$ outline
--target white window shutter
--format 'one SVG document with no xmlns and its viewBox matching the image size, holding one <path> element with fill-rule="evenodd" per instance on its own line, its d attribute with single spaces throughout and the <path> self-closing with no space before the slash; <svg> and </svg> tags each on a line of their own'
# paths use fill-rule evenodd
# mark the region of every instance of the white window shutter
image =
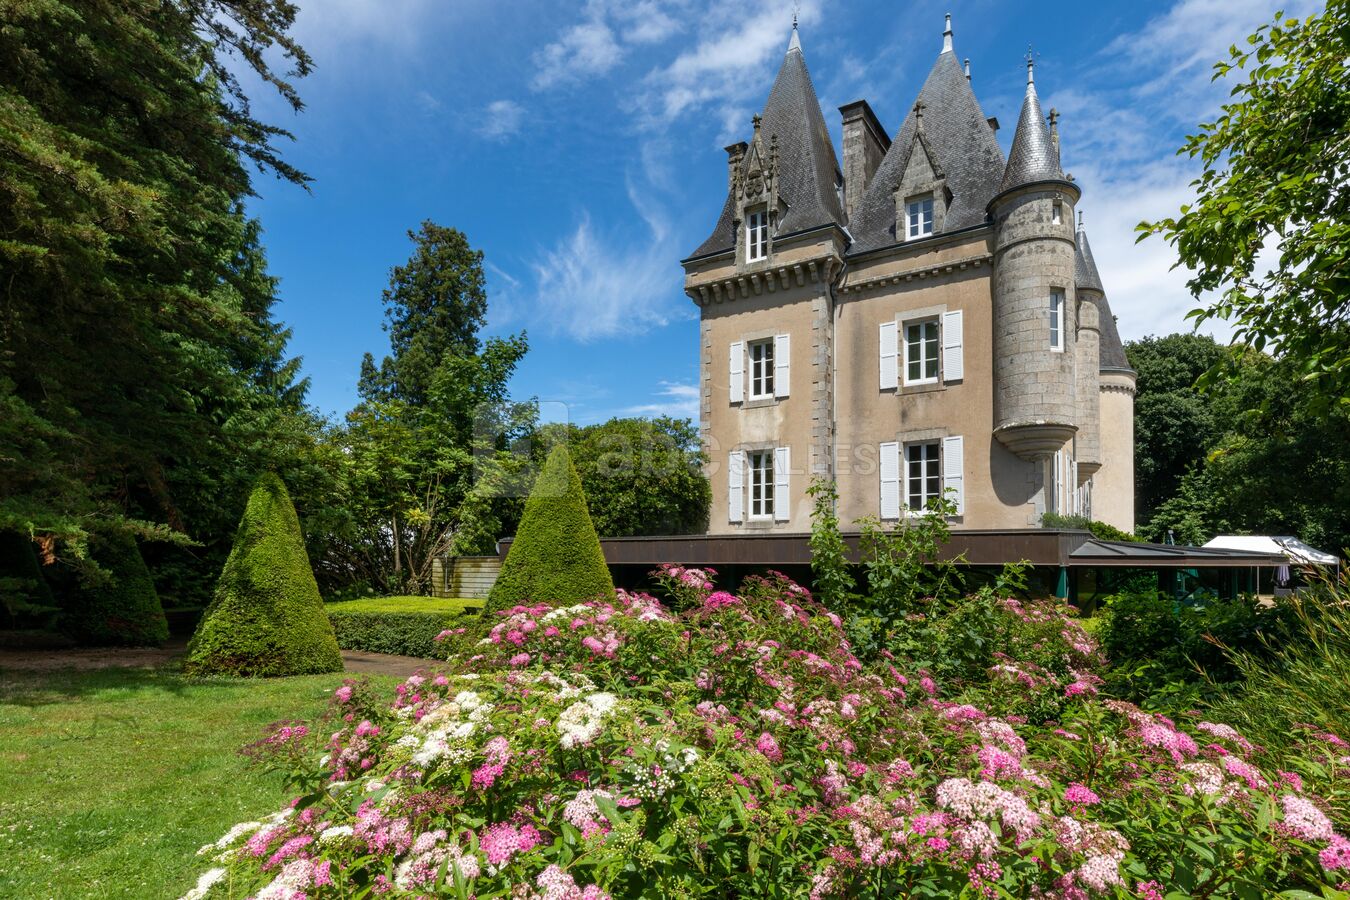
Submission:
<svg viewBox="0 0 1350 900">
<path fill-rule="evenodd" d="M 898 324 L 894 321 L 881 323 L 879 331 L 880 345 L 880 370 L 879 385 L 881 390 L 893 389 L 897 388 L 898 370 Z"/>
<path fill-rule="evenodd" d="M 776 521 L 788 521 L 790 517 L 789 477 L 791 468 L 789 447 L 779 447 L 775 449 L 774 464 L 774 517 Z"/>
<path fill-rule="evenodd" d="M 740 523 L 744 517 L 744 503 L 745 497 L 743 473 L 744 469 L 745 455 L 743 451 L 738 450 L 730 452 L 728 459 L 728 518 L 730 523 Z"/>
<path fill-rule="evenodd" d="M 901 481 L 900 444 L 896 442 L 881 443 L 879 464 L 880 476 L 880 500 L 881 518 L 894 520 L 900 518 L 901 498 Z"/>
<path fill-rule="evenodd" d="M 790 379 L 790 335 L 786 334 L 775 335 L 774 342 L 774 393 L 776 398 L 783 398 L 789 396 Z"/>
<path fill-rule="evenodd" d="M 745 377 L 744 369 L 745 357 L 744 342 L 731 342 L 730 349 L 729 374 L 730 396 L 730 403 L 740 403 L 744 401 Z"/>
<path fill-rule="evenodd" d="M 949 488 L 954 492 L 948 497 L 955 503 L 957 515 L 964 515 L 964 492 L 963 481 L 964 467 L 963 436 L 951 436 L 943 439 L 942 458 L 944 496 Z"/>
<path fill-rule="evenodd" d="M 942 343 L 943 347 L 942 362 L 944 380 L 949 382 L 963 380 L 963 318 L 960 310 L 943 313 L 942 319 Z"/>
</svg>

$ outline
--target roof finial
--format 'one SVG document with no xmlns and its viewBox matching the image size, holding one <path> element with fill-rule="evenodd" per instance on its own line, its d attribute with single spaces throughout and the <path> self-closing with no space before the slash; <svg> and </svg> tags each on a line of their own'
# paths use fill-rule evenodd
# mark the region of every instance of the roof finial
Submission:
<svg viewBox="0 0 1350 900">
<path fill-rule="evenodd" d="M 1029 44 L 1026 58 L 1027 70 L 1027 84 L 1030 85 L 1034 84 L 1034 59 L 1032 46 Z"/>
<path fill-rule="evenodd" d="M 1078 230 L 1083 232 L 1083 212 L 1080 208 L 1078 211 Z"/>
<path fill-rule="evenodd" d="M 951 14 L 947 13 L 945 19 L 945 29 L 943 33 L 943 45 L 942 52 L 952 52 L 953 48 L 952 43 L 953 34 L 951 22 Z"/>
<path fill-rule="evenodd" d="M 966 58 L 964 61 L 964 69 L 965 75 L 968 81 L 971 79 L 970 59 Z"/>
<path fill-rule="evenodd" d="M 794 3 L 794 7 L 791 36 L 788 47 L 788 52 L 795 50 L 801 51 L 801 46 L 798 28 L 798 14 L 797 7 Z"/>
<path fill-rule="evenodd" d="M 913 109 L 915 120 L 916 130 L 923 131 L 923 116 L 926 105 L 922 99 L 918 99 L 914 105 Z"/>
</svg>

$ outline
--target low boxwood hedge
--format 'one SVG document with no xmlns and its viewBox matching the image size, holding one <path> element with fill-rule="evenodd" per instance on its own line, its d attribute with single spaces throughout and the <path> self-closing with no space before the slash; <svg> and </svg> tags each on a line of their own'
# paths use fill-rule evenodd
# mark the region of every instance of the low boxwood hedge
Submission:
<svg viewBox="0 0 1350 900">
<path fill-rule="evenodd" d="M 442 658 L 449 651 L 434 640 L 445 629 L 455 627 L 456 619 L 467 614 L 478 614 L 483 601 L 414 597 L 389 597 L 326 604 L 325 608 L 333 625 L 339 647 L 343 649 L 428 658 Z"/>
</svg>

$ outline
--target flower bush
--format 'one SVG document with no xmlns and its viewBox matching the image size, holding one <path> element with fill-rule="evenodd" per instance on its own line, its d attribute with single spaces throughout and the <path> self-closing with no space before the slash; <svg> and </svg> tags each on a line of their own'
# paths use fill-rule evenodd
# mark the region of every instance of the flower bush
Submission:
<svg viewBox="0 0 1350 900">
<path fill-rule="evenodd" d="M 1091 641 L 1053 606 L 1016 605 L 1047 637 L 1041 644 L 1011 645 L 989 675 L 989 694 L 945 693 L 932 677 L 884 654 L 873 664 L 858 660 L 837 617 L 781 574 L 749 579 L 735 595 L 665 572 L 690 590 L 678 615 L 647 595 L 616 591 L 613 598 L 557 608 L 540 604 L 506 609 L 488 633 L 437 670 L 410 677 L 390 699 L 355 681 L 337 690 L 326 722 L 280 725 L 253 749 L 289 774 L 296 798 L 280 813 L 238 826 L 200 851 L 210 867 L 189 897 L 440 896 L 467 898 L 812 897 L 1252 897 L 1296 890 L 1334 896 L 1350 887 L 1350 843 L 1340 834 L 1350 753 L 1335 735 L 1310 733 L 1300 764 L 1275 771 L 1259 748 L 1220 722 L 1179 723 L 1097 695 Z M 1042 725 L 1005 712 L 1016 696 L 1056 696 L 1059 719 Z M 1040 661 L 1013 658 L 1026 649 Z"/>
</svg>

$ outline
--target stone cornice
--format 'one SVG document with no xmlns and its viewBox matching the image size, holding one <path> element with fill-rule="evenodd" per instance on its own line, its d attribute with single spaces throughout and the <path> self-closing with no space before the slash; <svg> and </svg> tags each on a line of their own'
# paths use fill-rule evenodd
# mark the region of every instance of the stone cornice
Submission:
<svg viewBox="0 0 1350 900">
<path fill-rule="evenodd" d="M 1113 384 L 1102 381 L 1099 386 L 1099 390 L 1104 393 L 1111 392 L 1116 392 L 1126 394 L 1132 396 L 1136 395 L 1136 388 L 1132 386 L 1120 384 Z"/>
<path fill-rule="evenodd" d="M 716 303 L 729 302 L 808 284 L 830 284 L 839 271 L 840 261 L 836 256 L 824 256 L 818 258 L 760 268 L 750 272 L 735 272 L 685 286 L 685 293 L 701 307 Z"/>
<path fill-rule="evenodd" d="M 839 288 L 840 294 L 855 294 L 870 290 L 912 281 L 952 274 L 982 267 L 991 262 L 993 255 L 987 252 L 955 260 L 933 264 L 929 264 L 899 272 L 847 281 Z"/>
</svg>

